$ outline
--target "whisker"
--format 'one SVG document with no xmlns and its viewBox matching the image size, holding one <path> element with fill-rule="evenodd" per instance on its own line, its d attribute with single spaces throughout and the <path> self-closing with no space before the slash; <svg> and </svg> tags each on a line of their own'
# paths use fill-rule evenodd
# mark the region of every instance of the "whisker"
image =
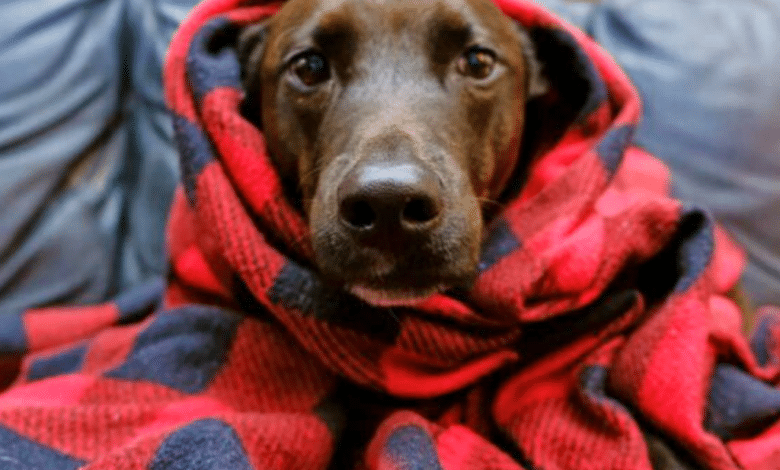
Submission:
<svg viewBox="0 0 780 470">
<path fill-rule="evenodd" d="M 485 206 L 493 206 L 490 208 L 504 208 L 505 204 L 493 199 L 485 197 L 477 197 L 478 202 L 482 205 Z"/>
<path fill-rule="evenodd" d="M 390 307 L 389 307 L 384 310 L 394 319 L 395 319 L 398 324 L 401 324 L 401 321 L 399 317 L 394 313 L 392 308 Z"/>
</svg>

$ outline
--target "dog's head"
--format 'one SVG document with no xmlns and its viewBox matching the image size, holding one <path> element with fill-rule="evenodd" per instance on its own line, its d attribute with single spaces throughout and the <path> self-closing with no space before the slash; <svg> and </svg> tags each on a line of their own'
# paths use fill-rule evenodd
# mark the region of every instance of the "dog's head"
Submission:
<svg viewBox="0 0 780 470">
<path fill-rule="evenodd" d="M 484 208 L 499 197 L 508 179 L 518 165 L 527 99 L 542 88 L 527 35 L 488 0 L 291 0 L 271 19 L 243 30 L 238 45 L 247 95 L 243 112 L 264 130 L 269 153 L 282 177 L 308 217 L 317 265 L 324 279 L 341 284 L 361 298 L 375 304 L 411 303 L 449 287 L 467 285 L 476 272 L 483 229 Z"/>
</svg>

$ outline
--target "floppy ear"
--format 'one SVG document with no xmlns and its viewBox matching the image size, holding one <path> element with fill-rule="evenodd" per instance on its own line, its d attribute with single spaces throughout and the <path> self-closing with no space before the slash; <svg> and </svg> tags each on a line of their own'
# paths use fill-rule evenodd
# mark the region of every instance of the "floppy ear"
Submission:
<svg viewBox="0 0 780 470">
<path fill-rule="evenodd" d="M 523 188 L 528 170 L 533 161 L 557 143 L 569 127 L 590 114 L 606 98 L 606 89 L 593 65 L 572 36 L 563 29 L 552 27 L 535 27 L 527 28 L 518 24 L 522 38 L 528 76 L 527 101 L 520 159 L 510 183 L 501 197 L 505 200 L 515 196 Z"/>
<path fill-rule="evenodd" d="M 245 98 L 242 104 L 242 110 L 245 116 L 259 125 L 260 111 L 260 76 L 261 72 L 260 68 L 264 51 L 268 20 L 250 25 L 241 30 L 236 41 L 236 51 L 241 69 L 242 84 L 245 91 Z"/>
<path fill-rule="evenodd" d="M 531 100 L 545 94 L 549 89 L 549 83 L 543 74 L 542 65 L 537 56 L 536 48 L 525 28 L 518 25 L 520 33 L 527 75 L 527 99 Z"/>
<path fill-rule="evenodd" d="M 268 24 L 267 26 L 267 20 L 252 24 L 242 29 L 238 36 L 237 41 L 236 48 L 239 60 L 243 64 L 258 63 L 262 57 L 263 49 L 263 45 Z"/>
</svg>

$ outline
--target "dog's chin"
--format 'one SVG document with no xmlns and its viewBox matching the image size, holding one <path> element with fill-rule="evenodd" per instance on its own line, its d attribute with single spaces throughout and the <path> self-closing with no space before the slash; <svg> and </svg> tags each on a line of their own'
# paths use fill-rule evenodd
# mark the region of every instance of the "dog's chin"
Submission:
<svg viewBox="0 0 780 470">
<path fill-rule="evenodd" d="M 353 285 L 348 288 L 351 293 L 368 304 L 379 307 L 413 307 L 427 300 L 434 295 L 445 290 L 445 286 L 436 286 L 415 290 L 401 290 L 379 289 L 362 285 Z"/>
</svg>

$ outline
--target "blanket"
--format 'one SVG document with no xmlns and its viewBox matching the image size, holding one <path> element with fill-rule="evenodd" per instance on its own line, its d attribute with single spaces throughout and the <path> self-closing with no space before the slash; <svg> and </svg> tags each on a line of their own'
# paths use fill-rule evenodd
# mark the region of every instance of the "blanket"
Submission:
<svg viewBox="0 0 780 470">
<path fill-rule="evenodd" d="M 740 311 L 725 294 L 736 283 L 743 260 L 706 212 L 665 196 L 669 177 L 663 165 L 631 143 L 640 108 L 636 91 L 609 57 L 586 36 L 528 0 L 497 0 L 498 6 L 575 67 L 563 71 L 584 93 L 572 125 L 534 159 L 526 180 L 486 229 L 477 279 L 470 289 L 439 294 L 415 307 L 377 308 L 323 284 L 314 267 L 305 216 L 288 199 L 264 149 L 263 132 L 242 117 L 240 71 L 234 46 L 237 29 L 275 13 L 279 4 L 259 1 L 206 0 L 184 21 L 171 46 L 166 67 L 166 90 L 181 156 L 183 179 L 171 211 L 168 234 L 170 278 L 145 284 L 102 306 L 36 309 L 0 317 L 0 349 L 4 392 L 0 396 L 0 461 L 5 469 L 367 469 L 375 470 L 586 469 L 645 470 L 664 468 L 780 469 L 780 314 L 767 308 L 750 344 L 740 333 Z"/>
</svg>

